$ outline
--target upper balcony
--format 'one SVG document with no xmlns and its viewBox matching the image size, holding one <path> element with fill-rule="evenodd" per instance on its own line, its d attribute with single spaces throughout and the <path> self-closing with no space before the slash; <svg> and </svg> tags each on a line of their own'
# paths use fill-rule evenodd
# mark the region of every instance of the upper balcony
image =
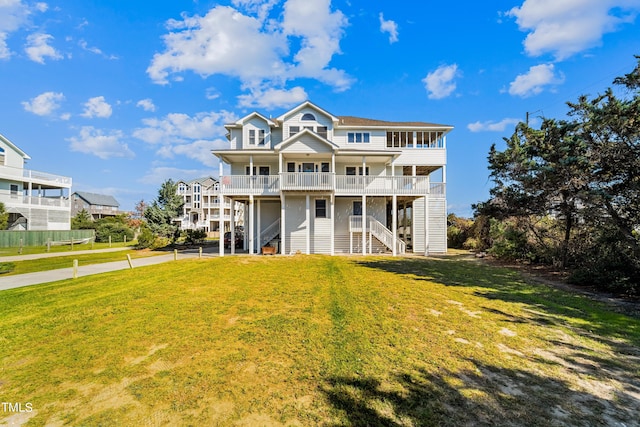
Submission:
<svg viewBox="0 0 640 427">
<path fill-rule="evenodd" d="M 70 188 L 72 184 L 72 178 L 33 170 L 4 166 L 0 166 L 0 179 L 34 184 L 48 188 Z"/>
<path fill-rule="evenodd" d="M 256 175 L 252 176 L 240 175 L 222 176 L 221 181 L 221 190 L 225 196 L 261 195 L 266 196 L 271 195 L 276 196 L 283 192 L 291 193 L 322 192 L 332 192 L 340 196 L 386 196 L 397 195 L 422 196 L 429 194 L 433 197 L 445 198 L 445 183 L 430 183 L 428 176 L 367 176 L 337 175 L 333 173 L 319 173 L 289 172 L 276 175 Z"/>
</svg>

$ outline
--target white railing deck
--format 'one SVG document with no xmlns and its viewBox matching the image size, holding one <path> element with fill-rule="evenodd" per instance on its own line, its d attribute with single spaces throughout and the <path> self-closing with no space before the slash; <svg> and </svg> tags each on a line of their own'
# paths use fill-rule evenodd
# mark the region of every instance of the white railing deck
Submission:
<svg viewBox="0 0 640 427">
<path fill-rule="evenodd" d="M 70 208 L 70 201 L 67 199 L 59 197 L 49 197 L 27 196 L 21 194 L 15 195 L 11 195 L 4 192 L 0 192 L 0 200 L 6 207 L 15 206 L 38 206 L 62 208 Z"/>
<path fill-rule="evenodd" d="M 34 170 L 18 168 L 7 166 L 0 166 L 0 178 L 5 178 L 11 180 L 36 183 L 48 186 L 54 188 L 70 188 L 72 184 L 72 178 Z"/>
<path fill-rule="evenodd" d="M 433 197 L 444 197 L 446 192 L 446 183 L 430 183 L 427 176 L 366 176 L 336 175 L 332 173 L 282 173 L 278 175 L 253 176 L 241 175 L 222 176 L 221 181 L 221 190 L 225 196 L 244 195 L 279 195 L 281 191 L 292 191 L 308 192 L 312 191 L 325 192 L 333 192 L 337 195 L 415 195 L 419 196 L 429 194 Z"/>
</svg>

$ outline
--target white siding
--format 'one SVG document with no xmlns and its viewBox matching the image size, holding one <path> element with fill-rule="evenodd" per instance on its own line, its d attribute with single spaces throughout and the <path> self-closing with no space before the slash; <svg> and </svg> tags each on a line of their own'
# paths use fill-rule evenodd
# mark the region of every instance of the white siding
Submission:
<svg viewBox="0 0 640 427">
<path fill-rule="evenodd" d="M 318 153 L 331 153 L 332 149 L 327 143 L 320 140 L 310 135 L 307 135 L 288 145 L 281 151 L 286 154 L 295 153 L 311 154 Z"/>
<path fill-rule="evenodd" d="M 446 253 L 447 249 L 446 228 L 446 199 L 442 198 L 434 198 L 429 200 L 429 253 Z M 412 234 L 413 250 L 414 253 L 424 253 L 425 241 L 424 198 L 419 198 L 413 202 Z"/>
<path fill-rule="evenodd" d="M 335 216 L 336 214 L 335 235 L 335 253 L 349 253 L 350 244 L 349 221 L 349 216 L 353 214 L 353 201 L 362 201 L 361 197 L 341 197 L 336 199 Z M 386 203 L 385 199 L 380 197 L 376 198 L 371 197 L 367 197 L 367 216 L 372 216 L 383 224 L 386 224 Z M 354 253 L 362 253 L 361 244 L 362 238 L 360 233 L 353 233 Z M 385 250 L 383 246 L 374 237 L 374 253 L 380 252 Z"/>
<path fill-rule="evenodd" d="M 306 216 L 306 197 L 300 197 L 286 196 L 285 201 L 285 235 L 286 249 L 287 253 L 294 253 L 299 250 L 302 253 L 306 253 L 306 235 L 307 231 Z"/>
<path fill-rule="evenodd" d="M 331 212 L 330 205 L 331 199 L 328 195 L 327 197 L 311 197 L 310 203 L 311 233 L 311 253 L 318 254 L 331 254 Z M 326 218 L 316 218 L 315 213 L 315 203 L 316 199 L 322 199 L 326 200 Z"/>
</svg>

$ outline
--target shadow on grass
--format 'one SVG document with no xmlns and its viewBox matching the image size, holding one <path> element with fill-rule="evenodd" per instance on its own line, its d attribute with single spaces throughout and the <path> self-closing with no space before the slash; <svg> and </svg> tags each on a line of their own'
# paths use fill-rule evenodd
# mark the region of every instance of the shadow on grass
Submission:
<svg viewBox="0 0 640 427">
<path fill-rule="evenodd" d="M 600 425 L 639 425 L 635 417 L 638 406 L 631 403 L 627 409 L 621 407 L 631 399 L 624 392 L 612 400 L 589 393 L 577 391 L 569 385 L 559 380 L 533 374 L 527 371 L 499 368 L 475 364 L 475 368 L 455 373 L 442 368 L 435 374 L 419 369 L 400 374 L 384 383 L 374 378 L 333 377 L 324 385 L 323 390 L 333 407 L 339 410 L 342 421 L 333 425 L 372 426 L 493 426 L 499 425 L 520 426 L 577 425 L 583 426 Z"/>
<path fill-rule="evenodd" d="M 403 259 L 358 261 L 359 265 L 405 276 L 412 276 L 413 280 L 430 282 L 447 286 L 473 288 L 475 295 L 486 299 L 517 303 L 527 305 L 530 315 L 525 320 L 544 325 L 562 324 L 566 326 L 566 318 L 576 319 L 587 334 L 596 334 L 600 337 L 614 337 L 626 340 L 636 346 L 640 346 L 640 319 L 612 312 L 600 304 L 583 295 L 572 294 L 541 283 L 528 283 L 519 272 L 507 268 L 491 266 L 462 255 L 440 259 Z M 523 319 L 504 313 L 506 320 L 522 323 Z"/>
</svg>

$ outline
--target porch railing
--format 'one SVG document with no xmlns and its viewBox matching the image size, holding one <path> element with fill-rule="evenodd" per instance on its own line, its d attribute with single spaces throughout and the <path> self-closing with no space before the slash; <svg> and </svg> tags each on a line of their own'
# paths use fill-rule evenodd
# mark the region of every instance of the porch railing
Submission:
<svg viewBox="0 0 640 427">
<path fill-rule="evenodd" d="M 444 197 L 446 193 L 446 183 L 430 183 L 429 178 L 425 176 L 369 176 L 337 175 L 333 173 L 325 173 L 286 172 L 279 175 L 252 176 L 242 175 L 222 176 L 221 181 L 221 188 L 224 196 L 245 195 L 279 195 L 280 191 L 335 191 L 336 195 L 369 195 L 374 196 L 395 195 L 415 195 L 419 196 L 429 194 L 433 197 Z"/>
</svg>

